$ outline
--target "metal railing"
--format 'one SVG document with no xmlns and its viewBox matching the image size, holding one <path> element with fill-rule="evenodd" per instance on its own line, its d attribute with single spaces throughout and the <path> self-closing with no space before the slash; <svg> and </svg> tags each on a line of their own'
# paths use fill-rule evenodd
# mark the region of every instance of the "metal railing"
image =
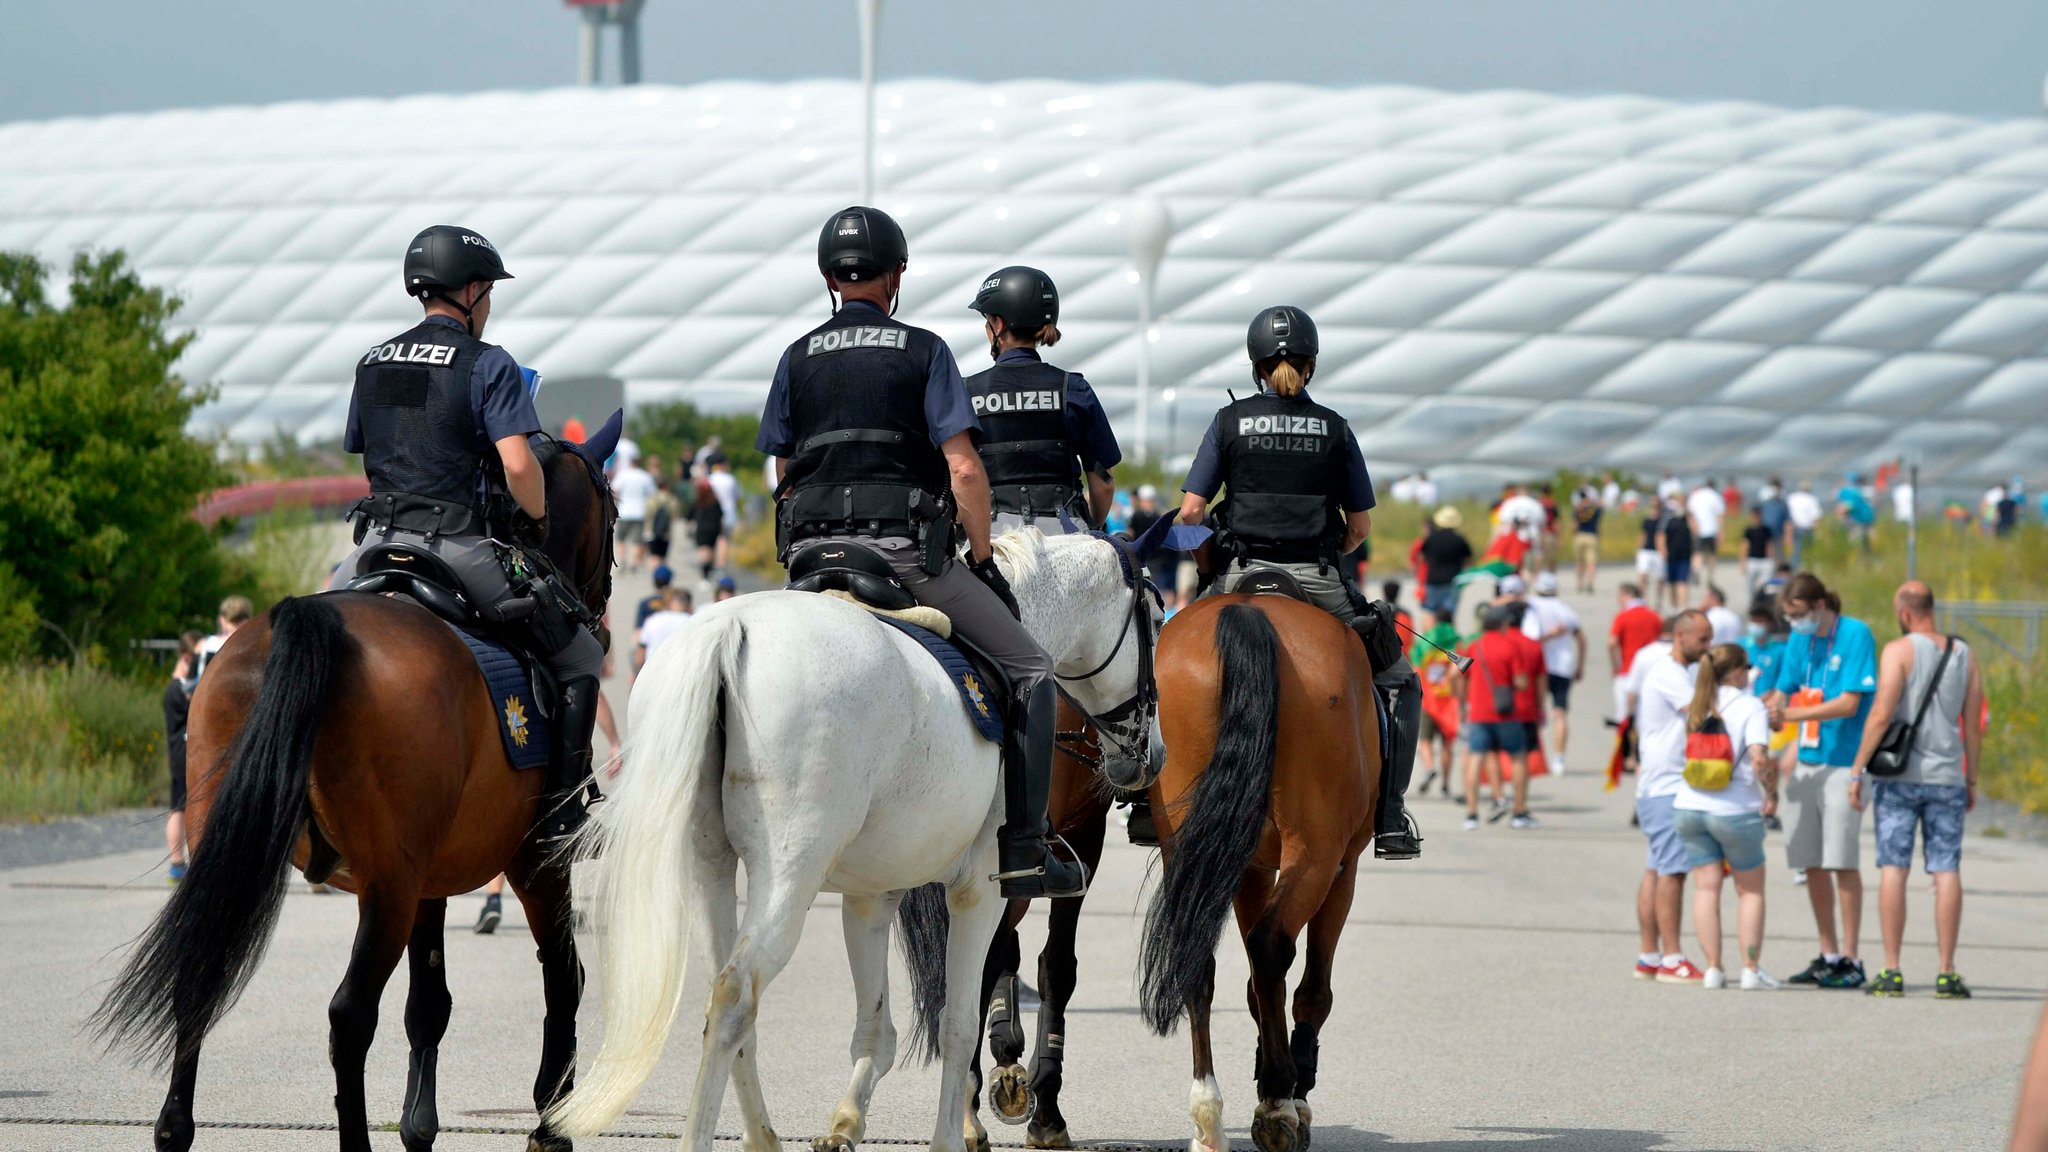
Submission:
<svg viewBox="0 0 2048 1152">
<path fill-rule="evenodd" d="M 1937 626 L 1942 632 L 1960 635 L 1965 639 L 1987 641 L 1989 648 L 1980 643 L 1979 651 L 1999 650 L 2021 663 L 2031 663 L 2041 650 L 2044 620 L 2048 620 L 2048 602 L 2024 602 L 1950 601 L 1937 604 Z"/>
</svg>

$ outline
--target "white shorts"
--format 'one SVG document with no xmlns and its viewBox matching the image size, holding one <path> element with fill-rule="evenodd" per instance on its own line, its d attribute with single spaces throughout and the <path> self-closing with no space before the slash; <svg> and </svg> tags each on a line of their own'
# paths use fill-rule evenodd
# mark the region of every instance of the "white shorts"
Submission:
<svg viewBox="0 0 2048 1152">
<path fill-rule="evenodd" d="M 1656 550 L 1640 549 L 1636 555 L 1635 568 L 1638 576 L 1654 582 L 1664 574 L 1665 564 L 1662 556 Z"/>
</svg>

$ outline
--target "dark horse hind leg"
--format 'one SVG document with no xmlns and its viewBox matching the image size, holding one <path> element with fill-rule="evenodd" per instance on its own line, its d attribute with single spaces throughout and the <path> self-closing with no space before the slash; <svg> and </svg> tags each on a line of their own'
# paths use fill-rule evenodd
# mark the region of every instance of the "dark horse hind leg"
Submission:
<svg viewBox="0 0 2048 1152">
<path fill-rule="evenodd" d="M 1076 990 L 1078 974 L 1077 933 L 1085 896 L 1051 901 L 1047 941 L 1039 959 L 1040 1004 L 1031 1083 L 1035 1109 L 1025 1137 L 1028 1148 L 1067 1149 L 1072 1147 L 1068 1126 L 1057 1101 L 1063 1085 L 1062 1073 L 1066 1027 L 1065 1012 Z M 1068 841 L 1091 875 L 1097 875 L 1106 827 L 1106 814 L 1076 829 Z"/>
<path fill-rule="evenodd" d="M 1249 871 L 1235 901 L 1251 971 L 1248 981 L 1248 1001 L 1259 1030 L 1255 1071 L 1258 1101 L 1254 1109 L 1252 1139 L 1259 1152 L 1298 1152 L 1300 1125 L 1294 1102 L 1296 1094 L 1296 1068 L 1287 1035 L 1286 977 L 1296 952 L 1292 931 L 1284 923 L 1272 897 L 1276 888 L 1271 872 Z"/>
<path fill-rule="evenodd" d="M 991 943 L 983 974 L 981 994 L 989 1053 L 995 1068 L 987 1084 L 990 1107 L 997 1119 L 1007 1124 L 1024 1123 L 1031 1109 L 1028 1079 L 1021 1062 L 1025 1051 L 1018 974 L 1021 964 L 1021 945 L 1017 929 L 1031 902 L 1017 899 L 1009 903 Z M 970 1065 L 970 1111 L 978 1111 L 982 1074 L 980 1045 L 976 1046 Z"/>
<path fill-rule="evenodd" d="M 447 985 L 444 943 L 446 899 L 424 900 L 418 905 L 408 947 L 409 987 L 404 1023 L 410 1047 L 407 1087 L 400 1122 L 400 1138 L 406 1152 L 425 1152 L 432 1147 L 439 1130 L 436 1096 L 437 1048 L 447 1028 L 453 1003 Z"/>
<path fill-rule="evenodd" d="M 187 1046 L 181 1034 L 172 1070 L 171 1083 L 155 1127 L 155 1146 L 158 1152 L 187 1152 L 193 1143 L 195 1128 L 191 1112 L 200 1050 L 196 1043 Z"/>
<path fill-rule="evenodd" d="M 572 1089 L 577 1046 L 576 1017 L 585 979 L 573 934 L 568 868 L 564 865 L 545 861 L 530 847 L 511 879 L 527 916 L 543 972 L 545 1010 L 542 1055 L 534 1086 L 534 1100 L 537 1111 L 543 1114 Z M 571 1152 L 572 1139 L 551 1130 L 544 1119 L 529 1136 L 529 1152 Z"/>
<path fill-rule="evenodd" d="M 1293 1001 L 1294 1026 L 1289 1045 L 1295 1068 L 1294 1101 L 1300 1125 L 1297 1147 L 1306 1150 L 1311 1144 L 1312 1116 L 1307 1098 L 1316 1081 L 1320 1033 L 1334 1005 L 1331 984 L 1334 954 L 1353 900 L 1356 871 L 1355 861 L 1336 878 L 1324 903 L 1308 926 L 1305 970 Z"/>
<path fill-rule="evenodd" d="M 336 1078 L 335 1106 L 342 1152 L 372 1152 L 368 1136 L 364 1084 L 365 1059 L 376 1029 L 381 994 L 407 945 L 418 903 L 416 896 L 399 897 L 369 889 L 359 896 L 359 925 L 347 971 L 330 1004 L 330 1054 Z"/>
</svg>

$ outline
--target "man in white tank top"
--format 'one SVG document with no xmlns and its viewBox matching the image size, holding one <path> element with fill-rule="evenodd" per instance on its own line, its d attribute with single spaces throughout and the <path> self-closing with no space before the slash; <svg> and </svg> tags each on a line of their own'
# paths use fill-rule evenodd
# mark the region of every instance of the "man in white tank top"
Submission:
<svg viewBox="0 0 2048 1152">
<path fill-rule="evenodd" d="M 1884 969 L 1869 982 L 1870 995 L 1903 996 L 1906 983 L 1898 965 L 1906 917 L 1906 896 L 1916 830 L 1923 839 L 1925 866 L 1935 882 L 1937 940 L 1940 966 L 1935 985 L 1937 998 L 1964 999 L 1971 995 L 1954 964 L 1962 901 L 1959 871 L 1964 814 L 1974 807 L 1983 728 L 1981 674 L 1968 645 L 1935 630 L 1933 593 L 1925 583 L 1910 580 L 1895 593 L 1894 609 L 1903 636 L 1887 644 L 1880 654 L 1878 683 L 1851 777 L 1850 800 L 1859 809 L 1867 802 L 1873 811 L 1881 879 L 1880 910 L 1886 957 Z M 1885 778 L 1867 776 L 1868 765 L 1892 720 L 1913 724 L 1920 715 L 1903 774 Z"/>
</svg>

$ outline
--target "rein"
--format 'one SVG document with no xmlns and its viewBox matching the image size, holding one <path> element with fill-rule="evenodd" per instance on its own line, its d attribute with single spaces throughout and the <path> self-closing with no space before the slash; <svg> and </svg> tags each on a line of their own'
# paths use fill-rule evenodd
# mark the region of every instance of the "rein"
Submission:
<svg viewBox="0 0 2048 1152">
<path fill-rule="evenodd" d="M 1139 665 L 1136 690 L 1131 698 L 1098 715 L 1091 714 L 1061 686 L 1058 691 L 1088 722 L 1082 729 L 1056 731 L 1056 743 L 1067 755 L 1099 772 L 1105 760 L 1098 740 L 1090 740 L 1091 731 L 1107 738 L 1120 751 L 1143 762 L 1149 757 L 1150 732 L 1158 701 L 1153 662 L 1153 617 L 1144 604 L 1148 592 L 1156 604 L 1161 601 L 1146 572 L 1134 561 L 1124 540 L 1093 530 L 1087 534 L 1108 543 L 1115 549 L 1126 585 L 1131 594 L 1122 629 L 1109 655 L 1086 673 L 1070 677 L 1054 671 L 1055 681 L 1073 684 L 1087 681 L 1109 669 L 1134 631 L 1145 632 L 1138 649 Z"/>
</svg>

